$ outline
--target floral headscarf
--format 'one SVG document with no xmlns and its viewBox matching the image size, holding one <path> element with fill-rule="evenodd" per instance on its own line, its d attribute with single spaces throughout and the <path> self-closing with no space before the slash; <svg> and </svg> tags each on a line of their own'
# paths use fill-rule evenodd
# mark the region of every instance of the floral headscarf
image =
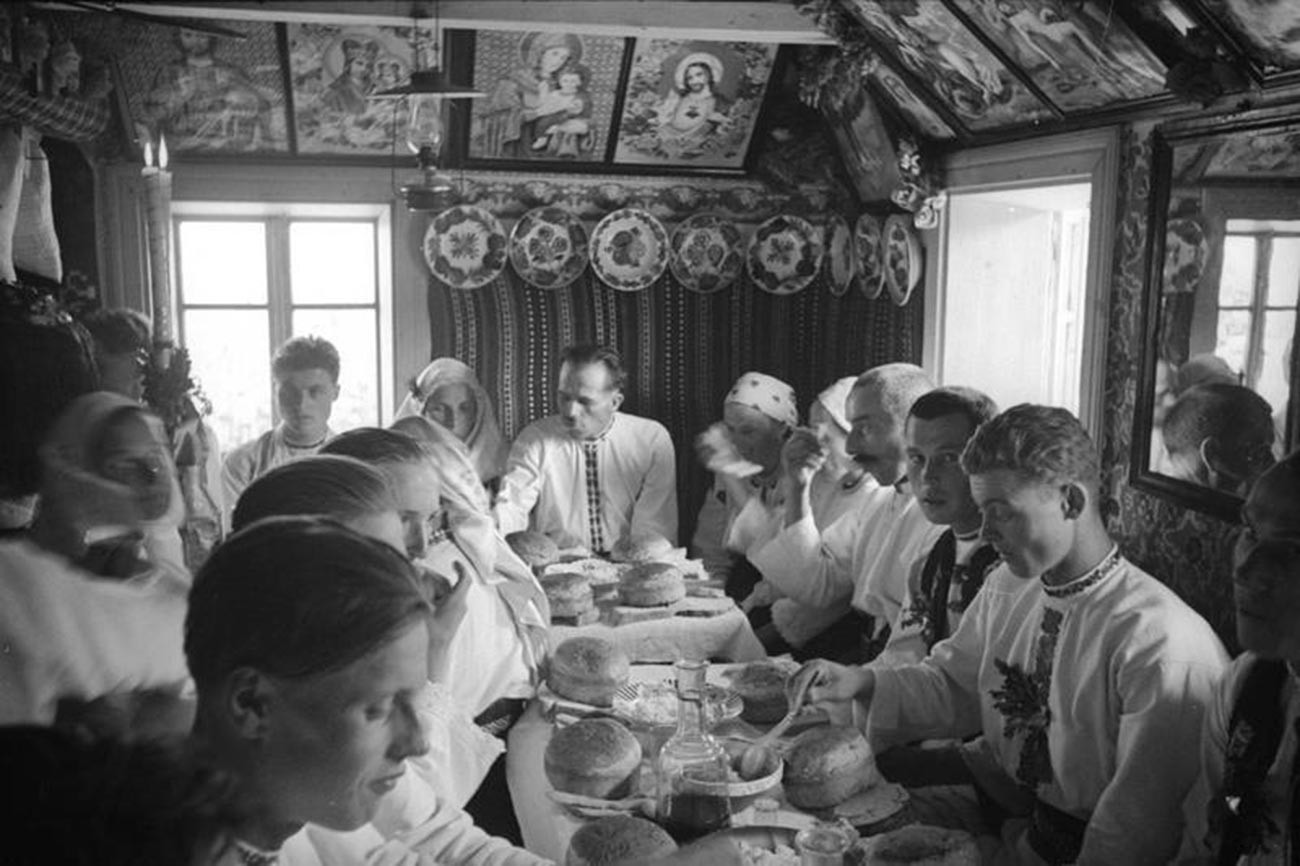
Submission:
<svg viewBox="0 0 1300 866">
<path fill-rule="evenodd" d="M 794 389 L 784 382 L 770 375 L 754 372 L 747 372 L 740 377 L 725 398 L 724 403 L 734 403 L 752 408 L 767 416 L 792 427 L 798 425 L 798 413 Z"/>
<path fill-rule="evenodd" d="M 398 408 L 395 419 L 423 415 L 424 405 L 439 388 L 453 384 L 464 384 L 474 396 L 477 407 L 475 421 L 464 443 L 481 483 L 487 483 L 499 477 L 504 471 L 510 445 L 501 436 L 492 402 L 471 368 L 457 359 L 445 357 L 433 360 L 415 380 L 410 392 Z"/>
</svg>

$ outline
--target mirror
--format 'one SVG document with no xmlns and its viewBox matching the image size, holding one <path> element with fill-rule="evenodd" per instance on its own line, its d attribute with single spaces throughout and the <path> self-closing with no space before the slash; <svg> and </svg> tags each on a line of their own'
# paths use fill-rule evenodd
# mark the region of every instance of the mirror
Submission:
<svg viewBox="0 0 1300 866">
<path fill-rule="evenodd" d="M 1135 408 L 1131 479 L 1134 486 L 1229 520 L 1236 520 L 1243 497 L 1256 476 L 1297 444 L 1297 299 L 1300 292 L 1300 115 L 1294 106 L 1221 118 L 1165 124 L 1154 135 L 1152 184 L 1142 368 Z"/>
</svg>

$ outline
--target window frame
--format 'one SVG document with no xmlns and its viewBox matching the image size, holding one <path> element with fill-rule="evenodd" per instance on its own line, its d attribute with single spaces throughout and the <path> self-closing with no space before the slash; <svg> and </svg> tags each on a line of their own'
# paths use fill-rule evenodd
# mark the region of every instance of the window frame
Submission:
<svg viewBox="0 0 1300 866">
<path fill-rule="evenodd" d="M 1248 313 L 1250 323 L 1246 357 L 1242 372 L 1245 386 L 1258 393 L 1258 384 L 1263 365 L 1263 348 L 1266 317 L 1269 312 L 1296 312 L 1297 306 L 1269 304 L 1270 276 L 1274 240 L 1279 238 L 1300 239 L 1300 230 L 1279 230 L 1271 228 L 1261 228 L 1246 230 L 1225 228 L 1224 237 L 1225 247 L 1228 238 L 1250 238 L 1254 245 L 1254 268 L 1251 299 L 1249 305 L 1226 305 L 1216 300 L 1216 317 L 1227 311 Z"/>
<path fill-rule="evenodd" d="M 947 191 L 959 193 L 1000 190 L 1081 182 L 1085 177 L 1091 186 L 1088 249 L 1081 338 L 1079 419 L 1098 443 L 1104 430 L 1104 393 L 1111 275 L 1115 232 L 1116 199 L 1120 156 L 1120 129 L 1114 126 L 1042 138 L 968 149 L 949 154 L 943 162 Z M 947 283 L 947 255 L 950 225 L 946 210 L 936 230 L 921 233 L 929 260 L 935 263 L 925 276 L 922 366 L 936 377 L 943 366 L 945 303 L 943 288 Z"/>
</svg>

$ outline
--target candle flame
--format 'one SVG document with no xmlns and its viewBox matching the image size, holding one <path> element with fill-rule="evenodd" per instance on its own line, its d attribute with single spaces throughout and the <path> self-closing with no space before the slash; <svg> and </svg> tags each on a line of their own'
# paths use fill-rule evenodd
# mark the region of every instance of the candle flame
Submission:
<svg viewBox="0 0 1300 866">
<path fill-rule="evenodd" d="M 159 167 L 164 170 L 168 167 L 169 158 L 168 151 L 165 139 L 165 136 L 160 135 L 159 156 Z"/>
<path fill-rule="evenodd" d="M 144 144 L 143 157 L 144 166 L 147 168 L 152 166 L 153 160 L 153 153 L 151 141 L 147 140 Z"/>
</svg>

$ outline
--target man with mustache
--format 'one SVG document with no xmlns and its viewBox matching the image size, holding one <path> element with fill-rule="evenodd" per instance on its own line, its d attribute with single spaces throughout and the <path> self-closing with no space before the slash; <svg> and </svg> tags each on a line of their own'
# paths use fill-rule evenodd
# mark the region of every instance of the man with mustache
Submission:
<svg viewBox="0 0 1300 866">
<path fill-rule="evenodd" d="M 868 734 L 878 748 L 901 739 L 983 736 L 967 762 L 981 798 L 979 806 L 949 820 L 987 838 L 986 861 L 1027 863 L 1146 864 L 1167 862 L 1177 851 L 1182 825 L 1180 805 L 1197 772 L 1188 758 L 1199 740 L 1201 720 L 1227 658 L 1210 626 L 1166 587 L 1125 559 L 1108 535 L 1100 507 L 1101 485 L 1097 451 L 1079 421 L 1065 409 L 1021 404 L 979 427 L 961 458 L 983 518 L 983 534 L 1003 556 L 1003 563 L 989 576 L 954 633 L 919 663 L 893 668 L 844 666 L 812 661 L 800 675 L 810 678 L 809 703 L 858 701 L 869 711 Z M 936 824 L 946 816 L 923 815 L 923 821 Z"/>
<path fill-rule="evenodd" d="M 811 482 L 826 456 L 814 431 L 797 429 L 786 442 L 782 456 L 791 490 L 786 500 L 784 526 L 770 541 L 750 549 L 749 559 L 768 581 L 796 602 L 815 608 L 829 608 L 850 600 L 854 611 L 822 634 L 817 644 L 825 655 L 860 664 L 876 656 L 887 637 L 889 625 L 897 619 L 906 593 L 906 567 L 932 545 L 941 531 L 926 520 L 907 483 L 905 424 L 912 403 L 934 385 L 922 369 L 912 364 L 894 363 L 872 368 L 860 376 L 847 397 L 846 412 L 851 427 L 846 448 L 855 461 L 878 479 L 880 486 L 858 510 L 844 515 L 827 527 L 819 528 L 812 517 Z"/>
</svg>

